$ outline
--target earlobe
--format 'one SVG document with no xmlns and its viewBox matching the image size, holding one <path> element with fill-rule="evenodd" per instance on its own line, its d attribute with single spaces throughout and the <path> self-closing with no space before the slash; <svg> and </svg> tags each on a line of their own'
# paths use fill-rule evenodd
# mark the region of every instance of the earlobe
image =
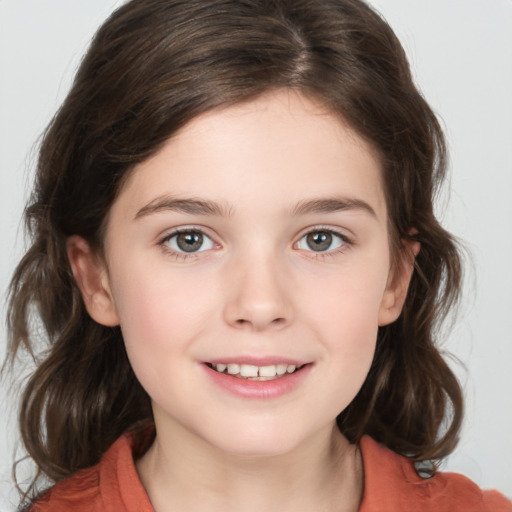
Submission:
<svg viewBox="0 0 512 512">
<path fill-rule="evenodd" d="M 420 243 L 415 241 L 408 241 L 403 243 L 404 248 L 399 262 L 390 274 L 386 288 L 381 303 L 379 312 L 378 325 L 383 326 L 387 325 L 397 320 L 401 312 L 406 299 L 409 285 L 414 269 L 414 265 L 415 259 L 420 249 Z"/>
<path fill-rule="evenodd" d="M 67 251 L 68 257 L 75 280 L 80 290 L 87 310 L 90 316 L 97 322 L 106 326 L 114 326 L 119 325 L 119 321 L 111 291 L 107 270 L 105 264 L 91 248 L 88 242 L 79 236 L 75 235 L 67 239 Z"/>
</svg>

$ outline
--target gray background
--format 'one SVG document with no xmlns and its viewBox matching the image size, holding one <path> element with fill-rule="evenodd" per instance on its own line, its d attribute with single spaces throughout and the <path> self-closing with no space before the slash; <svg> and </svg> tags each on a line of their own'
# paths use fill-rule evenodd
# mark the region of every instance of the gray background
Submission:
<svg viewBox="0 0 512 512">
<path fill-rule="evenodd" d="M 512 1 L 505 0 L 371 0 L 396 31 L 408 52 L 417 83 L 445 125 L 451 152 L 451 186 L 439 203 L 438 212 L 448 228 L 464 240 L 472 255 L 460 317 L 445 347 L 459 358 L 466 367 L 453 363 L 464 385 L 467 401 L 467 415 L 459 448 L 445 463 L 444 470 L 462 472 L 484 487 L 494 487 L 512 495 L 512 164 Z M 34 164 L 37 139 L 64 97 L 80 58 L 95 29 L 120 0 L 0 0 L 0 241 L 0 291 L 2 299 L 15 263 L 21 254 L 23 243 L 20 219 Z M 15 496 L 10 479 L 11 466 L 17 441 L 15 410 L 18 385 L 2 382 L 0 393 L 0 510 L 14 510 Z M 4 302 L 1 302 L 0 357 L 5 349 Z"/>
</svg>

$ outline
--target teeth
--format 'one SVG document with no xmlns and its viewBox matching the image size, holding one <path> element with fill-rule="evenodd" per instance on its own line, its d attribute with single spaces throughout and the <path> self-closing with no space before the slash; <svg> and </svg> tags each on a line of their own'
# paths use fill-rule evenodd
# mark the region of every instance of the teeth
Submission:
<svg viewBox="0 0 512 512">
<path fill-rule="evenodd" d="M 240 367 L 240 375 L 243 377 L 257 377 L 258 375 L 258 368 L 259 367 L 251 365 L 243 364 Z"/>
<path fill-rule="evenodd" d="M 280 376 L 285 374 L 287 369 L 287 365 L 281 364 L 276 366 L 276 374 Z"/>
<path fill-rule="evenodd" d="M 275 377 L 277 372 L 276 366 L 272 365 L 270 366 L 264 366 L 259 368 L 259 376 L 262 377 Z"/>
<path fill-rule="evenodd" d="M 301 368 L 301 366 L 283 364 L 262 366 L 260 367 L 254 365 L 244 364 L 227 364 L 220 363 L 211 365 L 218 373 L 223 373 L 227 371 L 228 374 L 252 380 L 271 380 L 282 376 L 287 373 L 290 374 Z"/>
<path fill-rule="evenodd" d="M 235 375 L 239 373 L 240 371 L 240 366 L 237 364 L 228 364 L 227 366 L 227 370 L 228 374 Z"/>
</svg>

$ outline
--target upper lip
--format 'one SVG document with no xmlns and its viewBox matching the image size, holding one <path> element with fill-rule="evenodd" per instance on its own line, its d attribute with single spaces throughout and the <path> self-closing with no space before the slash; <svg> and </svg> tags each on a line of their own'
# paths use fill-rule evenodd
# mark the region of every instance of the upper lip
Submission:
<svg viewBox="0 0 512 512">
<path fill-rule="evenodd" d="M 203 361 L 204 363 L 217 364 L 243 364 L 261 367 L 261 366 L 282 365 L 284 364 L 289 365 L 301 366 L 310 362 L 298 358 L 278 356 L 231 356 L 229 357 L 217 357 Z"/>
</svg>

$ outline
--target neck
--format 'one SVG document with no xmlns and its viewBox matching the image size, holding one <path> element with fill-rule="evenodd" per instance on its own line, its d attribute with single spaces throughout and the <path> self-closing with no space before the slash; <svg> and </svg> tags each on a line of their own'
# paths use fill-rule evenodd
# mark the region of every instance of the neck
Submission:
<svg viewBox="0 0 512 512">
<path fill-rule="evenodd" d="M 179 511 L 210 512 L 241 510 L 248 512 L 270 512 L 305 511 L 354 512 L 358 510 L 363 488 L 363 474 L 362 463 L 358 449 L 349 443 L 334 424 L 323 432 L 305 441 L 291 452 L 268 456 L 242 456 L 221 451 L 201 440 L 194 439 L 192 434 L 185 432 L 178 443 L 157 426 L 157 437 L 148 451 L 137 463 L 137 469 L 156 512 Z"/>
</svg>

